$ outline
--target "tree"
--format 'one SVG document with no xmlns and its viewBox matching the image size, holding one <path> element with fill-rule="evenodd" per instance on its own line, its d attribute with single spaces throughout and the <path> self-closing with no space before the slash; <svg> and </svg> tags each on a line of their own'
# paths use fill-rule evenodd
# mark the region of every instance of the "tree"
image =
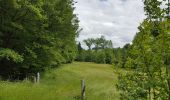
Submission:
<svg viewBox="0 0 170 100">
<path fill-rule="evenodd" d="M 168 38 L 170 37 L 168 33 L 169 33 L 169 29 L 166 27 L 169 27 L 169 21 L 165 19 L 167 18 L 166 13 L 166 9 L 160 8 L 161 4 L 166 1 L 150 0 L 144 0 L 145 8 L 145 10 L 147 17 L 139 27 L 139 31 L 136 35 L 133 41 L 133 43 L 129 51 L 130 55 L 126 62 L 125 66 L 128 70 L 130 67 L 130 71 L 127 72 L 127 74 L 120 75 L 119 79 L 119 83 L 117 84 L 118 88 L 122 91 L 121 94 L 122 99 L 127 99 L 131 100 L 142 99 L 155 100 L 160 99 L 169 100 L 170 98 L 170 89 L 169 70 L 170 70 L 168 66 L 170 64 L 167 59 L 169 59 L 169 51 L 168 49 L 170 46 L 169 44 L 170 42 Z"/>
<path fill-rule="evenodd" d="M 85 40 L 84 39 L 84 43 L 88 46 L 88 48 L 90 51 L 91 49 L 92 44 L 93 46 L 94 40 L 93 38 L 89 38 Z"/>
<path fill-rule="evenodd" d="M 104 36 L 99 37 L 101 38 L 89 38 L 83 41 L 85 42 L 89 49 L 87 50 L 83 50 L 83 52 L 82 53 L 77 55 L 77 59 L 75 60 L 82 61 L 90 62 L 103 63 L 112 64 L 113 60 L 113 50 L 112 41 L 110 40 L 106 40 Z M 93 48 L 91 47 L 94 46 Z M 80 49 L 80 46 L 79 47 Z"/>
<path fill-rule="evenodd" d="M 40 71 L 42 71 L 48 67 L 52 67 L 60 65 L 61 63 L 65 63 L 72 62 L 76 55 L 76 48 L 77 50 L 75 39 L 78 33 L 78 19 L 74 13 L 73 15 L 74 7 L 73 8 L 74 2 L 71 0 L 14 0 L 1 0 L 0 3 L 0 66 L 0 76 L 11 79 L 15 79 L 19 77 L 21 79 L 25 78 L 28 74 L 34 74 Z"/>
<path fill-rule="evenodd" d="M 80 54 L 81 53 L 83 49 L 80 42 L 79 41 L 78 48 L 78 53 Z"/>
</svg>

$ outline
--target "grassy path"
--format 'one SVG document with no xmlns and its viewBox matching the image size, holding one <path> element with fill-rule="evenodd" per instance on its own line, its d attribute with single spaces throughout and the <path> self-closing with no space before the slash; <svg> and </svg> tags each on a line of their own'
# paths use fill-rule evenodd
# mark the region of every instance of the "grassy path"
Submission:
<svg viewBox="0 0 170 100">
<path fill-rule="evenodd" d="M 86 82 L 86 96 L 87 100 L 120 100 L 118 99 L 119 95 L 116 91 L 115 84 L 117 80 L 117 75 L 115 74 L 114 73 L 111 65 L 99 64 L 78 62 L 74 62 L 76 63 L 64 65 L 60 67 L 57 69 L 46 72 L 43 76 L 43 78 L 40 85 L 37 85 L 25 82 L 21 83 L 0 83 L 0 100 L 79 100 L 80 94 L 81 83 L 81 79 L 84 79 Z"/>
</svg>

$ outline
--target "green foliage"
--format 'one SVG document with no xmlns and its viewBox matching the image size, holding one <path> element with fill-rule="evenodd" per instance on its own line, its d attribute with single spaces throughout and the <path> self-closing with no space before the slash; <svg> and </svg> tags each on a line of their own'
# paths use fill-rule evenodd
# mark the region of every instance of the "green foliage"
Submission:
<svg viewBox="0 0 170 100">
<path fill-rule="evenodd" d="M 77 35 L 78 23 L 78 19 L 74 13 L 73 15 L 74 7 L 73 8 L 74 2 L 71 0 L 13 0 L 1 0 L 0 3 L 0 48 L 5 48 L 0 51 L 0 66 L 1 64 L 0 70 L 6 69 L 5 74 L 1 71 L 0 75 L 13 77 L 13 76 L 25 78 L 28 74 L 33 74 L 39 71 L 43 71 L 46 67 L 52 67 L 60 65 L 61 63 L 65 63 L 72 62 L 76 55 L 76 44 L 75 39 Z M 18 76 L 19 73 L 22 76 Z"/>
<path fill-rule="evenodd" d="M 76 60 L 79 61 L 91 62 L 102 63 L 112 64 L 113 60 L 113 50 L 112 41 L 110 40 L 106 40 L 104 36 L 99 37 L 101 38 L 95 38 L 97 39 L 91 38 L 84 40 L 84 41 L 88 48 L 88 50 L 85 50 L 82 48 L 80 42 L 78 45 L 78 54 Z"/>
<path fill-rule="evenodd" d="M 169 28 L 168 28 L 170 24 L 169 20 L 166 15 L 166 9 L 161 8 L 160 5 L 164 2 L 165 4 L 165 1 L 151 0 L 146 0 L 144 1 L 145 7 L 145 11 L 148 16 L 139 27 L 139 31 L 136 35 L 133 41 L 133 43 L 130 49 L 129 50 L 129 56 L 126 62 L 125 67 L 128 71 L 124 74 L 120 74 L 120 77 L 119 82 L 117 85 L 118 89 L 121 91 L 121 95 L 122 99 L 128 98 L 130 100 L 137 100 L 141 99 L 148 100 L 158 100 L 160 99 L 165 100 L 169 100 L 170 98 L 170 71 L 169 64 L 170 66 L 169 59 L 169 53 L 170 41 Z"/>
<path fill-rule="evenodd" d="M 114 48 L 114 56 L 113 54 L 114 58 L 112 62 L 116 65 L 116 66 L 120 68 L 124 68 L 127 60 L 130 55 L 129 51 L 131 47 L 131 45 L 130 44 L 126 44 L 123 48 Z"/>
<path fill-rule="evenodd" d="M 106 62 L 105 59 L 106 61 L 106 56 L 104 52 L 102 51 L 98 51 L 95 56 L 95 62 L 98 63 L 106 63 Z"/>
<path fill-rule="evenodd" d="M 89 50 L 91 50 L 91 46 L 92 46 L 95 40 L 93 38 L 89 38 L 86 40 L 84 40 L 84 42 L 88 47 Z"/>
<path fill-rule="evenodd" d="M 18 63 L 19 62 L 23 62 L 23 57 L 14 51 L 9 49 L 0 49 L 0 59 L 12 60 L 14 62 Z"/>
</svg>

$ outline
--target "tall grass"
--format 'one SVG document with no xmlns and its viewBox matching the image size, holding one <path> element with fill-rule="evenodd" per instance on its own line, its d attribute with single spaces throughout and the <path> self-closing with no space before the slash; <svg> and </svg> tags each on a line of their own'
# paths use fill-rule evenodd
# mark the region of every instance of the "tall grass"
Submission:
<svg viewBox="0 0 170 100">
<path fill-rule="evenodd" d="M 14 82 L 16 83 L 10 82 L 0 82 L 0 100 L 78 100 L 80 99 L 81 89 L 81 79 L 84 79 L 86 82 L 86 99 L 89 100 L 119 100 L 119 95 L 117 91 L 116 90 L 115 85 L 117 81 L 117 75 L 113 73 L 113 70 L 111 65 L 100 64 L 88 63 L 84 63 L 74 62 L 76 63 L 65 65 L 64 65 L 56 69 L 50 70 L 43 74 L 41 79 L 40 84 L 34 84 L 30 82 Z"/>
</svg>

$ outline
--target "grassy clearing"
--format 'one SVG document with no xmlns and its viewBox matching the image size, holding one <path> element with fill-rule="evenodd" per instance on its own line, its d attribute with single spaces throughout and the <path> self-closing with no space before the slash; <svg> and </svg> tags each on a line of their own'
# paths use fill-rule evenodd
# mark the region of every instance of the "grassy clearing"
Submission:
<svg viewBox="0 0 170 100">
<path fill-rule="evenodd" d="M 28 82 L 15 83 L 5 82 L 0 82 L 0 100 L 79 100 L 81 91 L 81 79 L 84 79 L 86 82 L 86 99 L 89 100 L 119 100 L 119 95 L 115 87 L 115 85 L 117 81 L 117 76 L 114 72 L 111 65 L 99 64 L 78 62 L 74 62 L 76 63 L 65 65 L 64 65 L 56 69 L 49 71 L 44 74 L 40 84 L 39 85 L 30 83 Z"/>
</svg>

